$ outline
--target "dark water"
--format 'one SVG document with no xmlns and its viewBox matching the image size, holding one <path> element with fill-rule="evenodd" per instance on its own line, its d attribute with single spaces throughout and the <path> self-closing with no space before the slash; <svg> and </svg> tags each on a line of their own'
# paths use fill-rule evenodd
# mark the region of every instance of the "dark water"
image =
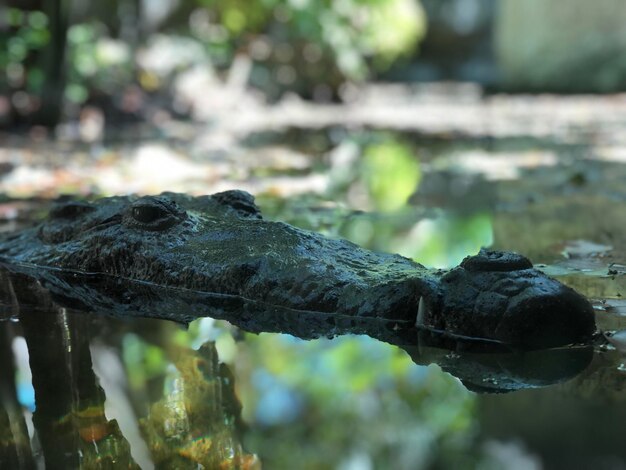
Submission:
<svg viewBox="0 0 626 470">
<path fill-rule="evenodd" d="M 444 138 L 427 142 L 396 134 L 333 134 L 333 130 L 293 136 L 310 155 L 326 155 L 305 172 L 323 171 L 332 183 L 324 196 L 262 197 L 259 202 L 266 216 L 349 239 L 373 249 L 400 253 L 431 266 L 452 266 L 484 245 L 524 253 L 548 272 L 593 299 L 599 329 L 616 333 L 611 344 L 511 354 L 469 354 L 461 348 L 435 349 L 426 340 L 393 345 L 362 335 L 305 341 L 287 334 L 243 332 L 225 321 L 206 318 L 194 321 L 186 328 L 171 321 L 110 316 L 54 297 L 42 286 L 3 271 L 0 289 L 0 468 L 230 468 L 309 469 L 442 468 L 626 468 L 626 359 L 620 330 L 626 329 L 624 295 L 626 169 L 622 162 L 603 158 L 592 146 L 558 144 L 533 140 L 468 141 L 452 144 Z M 350 156 L 356 147 L 362 158 Z M 186 308 L 178 303 L 167 308 Z"/>
<path fill-rule="evenodd" d="M 514 458 L 537 463 L 539 458 L 558 467 L 584 459 L 593 462 L 611 452 L 621 456 L 620 423 L 626 410 L 618 399 L 622 385 L 621 354 L 604 348 L 574 347 L 528 353 L 478 354 L 430 348 L 421 342 L 392 346 L 363 335 L 306 341 L 285 334 L 246 335 L 224 322 L 206 318 L 193 322 L 188 329 L 169 321 L 138 318 L 123 318 L 59 307 L 37 283 L 4 274 L 1 332 L 2 376 L 2 462 L 13 468 L 31 468 L 44 461 L 47 468 L 153 468 L 258 468 L 260 459 L 279 468 L 289 468 L 294 459 L 293 448 L 302 447 L 302 468 L 330 468 L 346 458 L 359 468 L 379 467 L 392 460 L 407 469 L 418 461 L 445 466 L 486 464 L 505 467 Z M 375 453 L 368 454 L 369 463 L 353 463 L 366 458 L 346 453 L 365 444 L 375 445 Z M 587 444 L 560 454 L 576 440 Z M 587 443 L 597 441 L 602 453 Z M 317 453 L 328 445 L 327 455 Z"/>
</svg>

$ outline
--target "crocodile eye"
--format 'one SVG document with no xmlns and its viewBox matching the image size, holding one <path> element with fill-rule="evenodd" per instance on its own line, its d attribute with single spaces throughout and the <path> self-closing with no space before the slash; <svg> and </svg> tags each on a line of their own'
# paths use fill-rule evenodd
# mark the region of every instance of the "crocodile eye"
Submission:
<svg viewBox="0 0 626 470">
<path fill-rule="evenodd" d="M 141 206 L 133 207 L 132 212 L 132 217 L 138 222 L 146 224 L 150 224 L 162 219 L 168 218 L 169 213 L 161 207 L 154 206 L 148 205 L 143 205 Z"/>
<path fill-rule="evenodd" d="M 166 229 L 178 223 L 186 217 L 186 212 L 173 202 L 152 197 L 146 197 L 139 200 L 132 205 L 130 209 L 129 217 L 131 225 L 147 230 L 157 231 Z"/>
</svg>

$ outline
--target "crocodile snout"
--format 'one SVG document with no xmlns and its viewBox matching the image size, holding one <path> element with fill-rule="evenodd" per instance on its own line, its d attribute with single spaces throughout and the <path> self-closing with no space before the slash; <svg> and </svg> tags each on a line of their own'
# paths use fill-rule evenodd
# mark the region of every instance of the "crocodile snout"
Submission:
<svg viewBox="0 0 626 470">
<path fill-rule="evenodd" d="M 538 278 L 538 282 L 533 284 L 518 294 L 512 297 L 495 331 L 496 338 L 504 342 L 514 344 L 527 349 L 537 349 L 581 342 L 590 338 L 595 330 L 594 312 L 590 303 L 581 295 L 551 278 L 543 279 Z"/>
<path fill-rule="evenodd" d="M 441 277 L 442 297 L 442 306 L 439 312 L 432 314 L 425 322 L 433 327 L 459 335 L 499 341 L 523 349 L 540 349 L 587 341 L 595 331 L 594 313 L 590 304 L 582 295 L 532 267 L 532 263 L 525 257 L 513 253 L 482 250 L 478 255 L 465 258 L 461 264 Z"/>
</svg>

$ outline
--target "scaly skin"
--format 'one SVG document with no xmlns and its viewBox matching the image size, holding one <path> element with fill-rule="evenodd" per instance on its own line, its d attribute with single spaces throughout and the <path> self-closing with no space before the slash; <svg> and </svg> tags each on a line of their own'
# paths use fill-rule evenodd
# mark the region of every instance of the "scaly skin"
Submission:
<svg viewBox="0 0 626 470">
<path fill-rule="evenodd" d="M 54 207 L 48 218 L 35 227 L 0 237 L 0 260 L 8 264 L 27 264 L 91 273 L 103 273 L 117 278 L 149 282 L 158 285 L 226 295 L 250 300 L 263 309 L 281 308 L 306 313 L 361 319 L 381 319 L 426 329 L 440 330 L 450 335 L 468 336 L 503 342 L 524 349 L 542 348 L 589 340 L 595 329 L 593 310 L 584 297 L 535 269 L 525 257 L 511 253 L 483 251 L 450 271 L 432 270 L 401 256 L 368 251 L 344 240 L 332 239 L 282 223 L 263 220 L 252 196 L 242 191 L 230 191 L 209 196 L 193 197 L 182 194 L 164 193 L 158 196 L 104 198 L 91 203 L 69 202 Z M 316 334 L 324 334 L 317 325 Z"/>
</svg>

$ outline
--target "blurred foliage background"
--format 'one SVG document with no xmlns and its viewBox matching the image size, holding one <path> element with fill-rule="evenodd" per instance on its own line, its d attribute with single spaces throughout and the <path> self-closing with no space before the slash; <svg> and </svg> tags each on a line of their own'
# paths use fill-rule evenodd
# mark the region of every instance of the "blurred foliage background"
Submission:
<svg viewBox="0 0 626 470">
<path fill-rule="evenodd" d="M 200 76 L 251 86 L 272 102 L 292 92 L 303 98 L 319 101 L 349 101 L 357 84 L 375 80 L 410 82 L 442 80 L 474 81 L 489 89 L 504 90 L 608 92 L 622 89 L 626 81 L 625 34 L 618 19 L 625 7 L 616 0 L 597 8 L 579 0 L 566 11 L 586 21 L 571 20 L 558 6 L 549 7 L 546 3 L 482 0 L 264 0 L 252 3 L 241 0 L 116 0 L 102 4 L 87 1 L 11 0 L 0 6 L 0 126 L 39 124 L 53 126 L 61 120 L 80 119 L 81 112 L 89 114 L 94 108 L 103 110 L 109 124 L 153 117 L 159 108 L 184 117 L 190 109 L 176 97 L 176 86 L 187 88 Z"/>
<path fill-rule="evenodd" d="M 334 2 L 326 0 L 265 0 L 257 2 L 200 0 L 179 2 L 161 1 L 116 0 L 103 6 L 92 2 L 41 1 L 18 2 L 0 7 L 0 88 L 3 96 L 0 111 L 4 125 L 26 122 L 54 125 L 64 111 L 73 118 L 85 104 L 93 104 L 130 116 L 140 112 L 145 98 L 171 100 L 171 87 L 178 75 L 195 67 L 201 67 L 205 73 L 219 75 L 230 69 L 237 57 L 246 58 L 245 80 L 274 100 L 290 90 L 308 98 L 333 99 L 344 82 L 365 80 L 385 71 L 400 59 L 409 57 L 416 49 L 426 30 L 426 19 L 419 2 L 411 0 L 345 0 Z"/>
</svg>

